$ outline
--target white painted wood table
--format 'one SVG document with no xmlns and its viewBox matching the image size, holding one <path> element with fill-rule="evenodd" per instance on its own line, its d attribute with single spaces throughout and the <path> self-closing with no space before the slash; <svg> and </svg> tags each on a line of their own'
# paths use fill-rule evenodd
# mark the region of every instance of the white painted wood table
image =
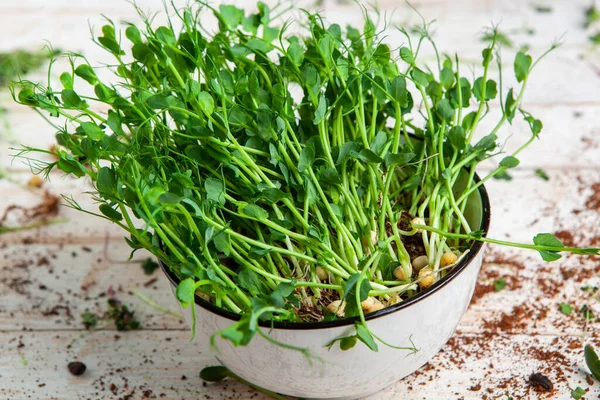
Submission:
<svg viewBox="0 0 600 400">
<path fill-rule="evenodd" d="M 117 228 L 63 207 L 59 214 L 69 222 L 0 237 L 0 399 L 130 399 L 263 398 L 238 382 L 204 385 L 197 375 L 209 357 L 189 344 L 189 332 L 180 320 L 149 307 L 131 292 L 133 288 L 167 308 L 178 310 L 167 284 L 159 275 L 145 276 L 138 263 L 147 256 L 138 253 L 133 262 L 125 263 L 130 251 Z M 534 74 L 523 106 L 546 124 L 541 138 L 524 154 L 512 182 L 496 181 L 488 183 L 493 212 L 491 236 L 529 242 L 534 233 L 571 230 L 575 245 L 600 245 L 600 56 L 587 40 L 590 32 L 582 28 L 587 1 L 427 0 L 413 2 L 428 19 L 437 19 L 437 47 L 451 54 L 458 51 L 466 62 L 477 63 L 482 45 L 478 38 L 484 26 L 502 20 L 501 30 L 508 32 L 516 45 L 529 45 L 537 55 L 563 32 L 565 45 L 545 61 Z M 462 321 L 454 338 L 424 369 L 371 398 L 376 399 L 427 399 L 570 398 L 570 390 L 578 386 L 588 390 L 585 399 L 600 398 L 599 382 L 589 379 L 582 354 L 584 342 L 600 347 L 598 318 L 586 322 L 578 311 L 585 303 L 600 316 L 598 299 L 579 289 L 583 286 L 600 286 L 600 260 L 566 257 L 552 264 L 544 264 L 535 253 L 495 248 L 488 253 L 474 301 Z M 105 58 L 96 47 L 90 45 L 88 23 L 99 28 L 101 12 L 115 20 L 136 20 L 132 7 L 123 0 L 86 1 L 82 0 L 4 0 L 0 2 L 1 50 L 41 47 L 46 39 L 59 48 L 83 52 L 96 64 Z M 84 332 L 80 316 L 85 311 L 103 311 L 109 287 L 136 312 L 143 330 L 121 333 L 109 328 Z M 27 167 L 11 161 L 6 139 L 0 144 L 0 164 L 12 173 L 12 181 L 0 179 L 0 212 L 11 204 L 33 205 L 40 201 L 41 193 L 23 188 L 30 176 Z M 5 92 L 2 99 L 15 141 L 45 147 L 52 143 L 53 131 L 32 111 L 12 104 Z M 83 191 L 90 189 L 85 184 L 56 176 L 46 186 L 51 192 L 69 194 L 91 206 Z M 321 7 L 333 21 L 345 23 L 359 20 L 357 7 L 326 0 Z M 532 391 L 527 378 L 538 370 L 553 380 L 555 392 L 544 395 Z M 397 9 L 392 18 L 398 22 L 416 21 L 415 15 L 400 1 L 380 0 L 381 9 Z M 517 123 L 501 132 L 504 137 L 513 136 L 506 149 L 514 148 L 527 133 L 525 125 Z M 66 366 L 72 360 L 82 360 L 89 368 L 82 377 L 70 376 Z M 570 315 L 560 314 L 559 303 L 570 303 L 575 311 Z M 504 278 L 508 286 L 499 292 L 493 290 L 494 279 Z M 160 0 L 139 1 L 144 8 L 160 9 Z M 533 173 L 536 168 L 544 168 L 551 180 L 543 181 Z M 511 71 L 512 53 L 505 51 L 507 71 Z M 551 6 L 551 12 L 541 13 L 535 6 Z M 32 76 L 43 78 L 43 71 Z"/>
</svg>

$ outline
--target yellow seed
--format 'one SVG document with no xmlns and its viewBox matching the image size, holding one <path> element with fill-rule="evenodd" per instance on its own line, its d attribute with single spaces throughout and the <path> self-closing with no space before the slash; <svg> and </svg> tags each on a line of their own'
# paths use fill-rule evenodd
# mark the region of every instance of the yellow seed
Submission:
<svg viewBox="0 0 600 400">
<path fill-rule="evenodd" d="M 317 266 L 316 269 L 316 274 L 320 281 L 324 281 L 328 280 L 329 276 L 328 271 L 322 267 L 321 266 Z"/>
<path fill-rule="evenodd" d="M 373 305 L 367 312 L 370 313 L 381 310 L 381 309 L 385 308 L 384 304 L 380 302 L 375 302 Z"/>
<path fill-rule="evenodd" d="M 414 225 L 426 225 L 425 221 L 421 218 L 417 217 L 411 220 L 411 226 Z M 421 233 L 424 231 L 421 229 L 417 229 L 416 231 L 417 233 Z"/>
<path fill-rule="evenodd" d="M 406 280 L 406 278 L 404 270 L 402 266 L 397 266 L 393 272 L 394 277 L 398 280 L 402 281 Z"/>
<path fill-rule="evenodd" d="M 375 301 L 373 297 L 368 297 L 368 298 L 361 302 L 361 306 L 364 311 L 370 310 L 373 306 L 375 303 Z"/>
<path fill-rule="evenodd" d="M 36 188 L 40 188 L 43 186 L 44 182 L 39 176 L 35 175 L 31 177 L 27 184 L 29 187 Z"/>
<path fill-rule="evenodd" d="M 425 267 L 428 266 L 428 257 L 425 255 L 421 255 L 412 260 L 412 265 L 414 270 L 418 272 L 419 271 Z"/>
<path fill-rule="evenodd" d="M 338 315 L 339 317 L 343 317 L 345 308 L 345 303 L 342 303 L 341 300 L 336 300 L 332 302 L 326 307 L 326 313 L 334 313 Z"/>
<path fill-rule="evenodd" d="M 419 286 L 423 289 L 430 287 L 435 281 L 435 277 L 433 272 L 431 268 L 429 267 L 425 267 L 419 271 L 418 277 L 419 281 Z"/>
<path fill-rule="evenodd" d="M 210 302 L 211 298 L 211 296 L 205 293 L 197 291 L 196 293 L 199 297 L 208 302 Z"/>
<path fill-rule="evenodd" d="M 370 231 L 370 236 L 371 244 L 376 247 L 378 239 L 378 235 L 377 231 L 372 231 L 374 230 Z"/>
<path fill-rule="evenodd" d="M 458 260 L 458 257 L 452 252 L 445 252 L 442 256 L 440 260 L 440 267 L 443 268 L 453 264 Z"/>
</svg>

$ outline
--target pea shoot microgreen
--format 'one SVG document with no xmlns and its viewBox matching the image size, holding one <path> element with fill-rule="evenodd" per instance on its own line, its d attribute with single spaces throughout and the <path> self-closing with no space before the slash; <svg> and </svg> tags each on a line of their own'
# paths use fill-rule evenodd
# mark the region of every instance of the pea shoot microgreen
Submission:
<svg viewBox="0 0 600 400">
<path fill-rule="evenodd" d="M 321 15 L 304 11 L 301 34 L 291 35 L 291 19 L 277 25 L 285 11 L 258 3 L 258 12 L 250 15 L 232 5 L 196 4 L 171 10 L 177 22 L 156 28 L 142 12 L 143 25 L 128 24 L 123 33 L 109 19 L 94 42 L 114 56 L 113 83 L 101 80 L 94 67 L 81 55 L 69 54 L 70 70 L 42 86 L 22 79 L 12 88 L 15 101 L 38 110 L 56 129 L 57 146 L 51 151 L 24 146 L 16 155 L 28 158 L 30 153 L 54 154 L 56 161 L 32 163 L 45 176 L 55 169 L 93 182 L 98 210 L 85 210 L 72 198 L 65 199 L 71 207 L 113 222 L 128 232 L 127 242 L 134 250 L 147 249 L 182 279 L 175 292 L 182 306 L 194 308 L 196 295 L 242 317 L 237 322 L 213 335 L 211 343 L 222 337 L 236 345 L 246 345 L 257 333 L 278 345 L 309 353 L 304 349 L 276 342 L 258 328 L 260 321 L 304 322 L 340 316 L 323 314 L 327 305 L 339 299 L 346 317 L 356 317 L 355 334 L 338 340 L 343 350 L 359 342 L 376 351 L 379 344 L 415 352 L 415 344 L 386 343 L 369 329 L 365 314 L 399 302 L 442 278 L 476 241 L 537 250 L 545 261 L 559 260 L 561 253 L 598 254 L 598 248 L 568 248 L 548 232 L 537 235 L 529 245 L 488 238 L 467 220 L 470 199 L 488 179 L 504 176 L 519 164 L 518 155 L 541 135 L 542 123 L 520 105 L 533 69 L 558 43 L 535 59 L 524 49 L 517 52 L 512 65 L 517 84 L 508 90 L 503 86 L 500 49 L 506 40 L 495 27 L 488 31 L 475 79 L 458 57 L 439 54 L 425 22 L 417 31 L 400 28 L 406 43 L 398 49 L 385 44 L 377 23 L 365 11 L 363 27 L 329 25 Z M 476 183 L 475 166 L 499 153 L 499 129 L 521 117 L 531 129 L 515 152 L 504 155 L 496 168 Z M 417 274 L 405 243 L 410 238 L 418 240 L 429 265 Z M 495 100 L 500 104 L 501 114 L 492 129 L 482 136 L 477 128 Z M 435 69 L 423 64 L 419 53 L 430 44 L 437 55 Z M 212 34 L 201 27 L 212 14 L 219 28 Z"/>
</svg>

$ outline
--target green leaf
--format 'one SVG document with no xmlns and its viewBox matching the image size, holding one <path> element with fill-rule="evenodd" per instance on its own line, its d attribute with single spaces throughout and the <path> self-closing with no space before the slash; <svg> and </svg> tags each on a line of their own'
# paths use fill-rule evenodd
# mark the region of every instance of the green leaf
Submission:
<svg viewBox="0 0 600 400">
<path fill-rule="evenodd" d="M 216 236 L 213 237 L 212 241 L 215 246 L 216 250 L 228 256 L 229 256 L 231 251 L 231 246 L 230 237 L 227 233 L 223 232 L 219 232 Z"/>
<path fill-rule="evenodd" d="M 351 155 L 359 160 L 364 162 L 367 163 L 372 163 L 376 164 L 384 162 L 384 160 L 378 155 L 371 150 L 369 149 L 362 149 L 361 151 L 357 153 L 356 151 L 351 152 Z"/>
<path fill-rule="evenodd" d="M 213 178 L 209 178 L 204 182 L 204 187 L 206 191 L 206 195 L 208 200 L 220 205 L 225 205 L 225 189 L 223 183 L 219 180 Z"/>
<path fill-rule="evenodd" d="M 137 44 L 142 43 L 142 40 L 141 35 L 139 29 L 134 25 L 130 25 L 126 28 L 125 32 L 126 36 L 133 44 Z"/>
<path fill-rule="evenodd" d="M 94 328 L 98 323 L 98 316 L 95 314 L 91 312 L 85 312 L 81 314 L 82 322 L 86 330 L 89 329 Z"/>
<path fill-rule="evenodd" d="M 200 92 L 197 99 L 199 104 L 202 111 L 206 116 L 211 116 L 214 111 L 214 106 L 215 106 L 213 97 L 208 93 L 206 92 Z"/>
<path fill-rule="evenodd" d="M 114 173 L 112 169 L 108 167 L 101 167 L 97 174 L 96 181 L 96 186 L 99 194 L 104 195 L 112 196 L 117 189 L 116 185 L 116 181 Z"/>
<path fill-rule="evenodd" d="M 260 196 L 258 197 L 262 199 L 266 202 L 270 204 L 274 204 L 282 200 L 287 198 L 291 198 L 290 194 L 284 192 L 280 189 L 276 188 L 267 188 L 260 191 Z"/>
<path fill-rule="evenodd" d="M 581 398 L 586 394 L 586 390 L 578 386 L 578 387 L 571 391 L 571 397 L 576 400 L 582 399 Z"/>
<path fill-rule="evenodd" d="M 236 280 L 240 287 L 248 291 L 252 296 L 257 297 L 263 294 L 264 286 L 259 276 L 253 271 L 249 269 L 243 269 L 237 274 Z"/>
<path fill-rule="evenodd" d="M 442 119 L 447 121 L 451 121 L 454 116 L 455 112 L 455 111 L 450 102 L 448 99 L 441 99 L 436 106 L 436 110 Z"/>
<path fill-rule="evenodd" d="M 373 351 L 377 352 L 378 350 L 378 346 L 370 332 L 361 324 L 356 323 L 358 324 L 355 325 L 357 334 L 357 338 L 366 345 Z"/>
<path fill-rule="evenodd" d="M 544 170 L 537 168 L 539 169 L 535 169 L 535 175 L 539 177 L 540 178 L 545 181 L 549 181 L 550 179 L 546 172 Z"/>
<path fill-rule="evenodd" d="M 520 162 L 516 157 L 512 156 L 508 156 L 501 160 L 500 165 L 502 167 L 509 169 L 514 168 L 518 166 Z"/>
<path fill-rule="evenodd" d="M 324 118 L 327 111 L 327 101 L 325 97 L 324 96 L 320 96 L 318 106 L 315 111 L 315 115 L 313 121 L 313 125 L 318 125 L 323 119 Z"/>
<path fill-rule="evenodd" d="M 496 143 L 497 137 L 495 134 L 490 134 L 486 136 L 484 136 L 479 142 L 478 141 L 474 147 L 475 150 L 482 151 L 488 151 L 492 150 L 496 147 Z"/>
<path fill-rule="evenodd" d="M 61 92 L 61 99 L 65 107 L 70 108 L 78 108 L 82 107 L 85 103 L 74 90 L 66 89 Z"/>
<path fill-rule="evenodd" d="M 218 382 L 228 377 L 232 377 L 233 375 L 226 367 L 222 366 L 210 366 L 202 369 L 199 375 L 202 380 L 209 382 Z"/>
<path fill-rule="evenodd" d="M 573 309 L 569 304 L 565 303 L 561 303 L 560 306 L 560 312 L 566 315 L 570 315 L 572 313 Z"/>
<path fill-rule="evenodd" d="M 70 155 L 68 154 L 61 154 L 57 165 L 59 169 L 68 174 L 71 173 L 76 176 L 80 177 L 84 175 L 84 171 L 83 166 Z"/>
<path fill-rule="evenodd" d="M 99 126 L 94 123 L 90 122 L 82 122 L 80 125 L 81 130 L 91 139 L 97 141 L 102 139 L 105 135 L 105 134 Z"/>
<path fill-rule="evenodd" d="M 240 211 L 245 215 L 251 218 L 258 220 L 265 220 L 269 218 L 269 213 L 265 210 L 259 206 L 254 204 L 246 204 L 242 206 Z"/>
<path fill-rule="evenodd" d="M 536 235 L 533 239 L 533 241 L 535 245 L 551 247 L 557 247 L 561 248 L 565 245 L 558 239 L 553 235 L 549 233 L 541 233 Z"/>
<path fill-rule="evenodd" d="M 304 60 L 304 50 L 300 44 L 296 42 L 294 42 L 288 47 L 287 52 L 287 54 L 292 61 L 297 67 L 301 66 Z"/>
<path fill-rule="evenodd" d="M 440 72 L 440 84 L 447 90 L 451 88 L 454 83 L 455 78 L 453 72 L 450 68 L 444 67 Z"/>
<path fill-rule="evenodd" d="M 18 100 L 25 105 L 32 106 L 38 106 L 39 103 L 36 96 L 34 91 L 32 88 L 24 87 L 19 91 L 18 96 Z"/>
<path fill-rule="evenodd" d="M 385 163 L 388 168 L 392 166 L 402 166 L 410 162 L 416 155 L 413 153 L 399 153 L 395 154 L 391 153 L 387 153 L 385 157 Z"/>
<path fill-rule="evenodd" d="M 402 60 L 411 65 L 414 65 L 415 61 L 414 56 L 412 52 L 409 48 L 405 47 L 401 47 L 400 52 L 400 56 Z"/>
<path fill-rule="evenodd" d="M 332 185 L 338 185 L 342 183 L 342 180 L 339 174 L 335 168 L 326 168 L 322 170 L 321 169 L 319 176 L 321 181 L 324 183 Z"/>
<path fill-rule="evenodd" d="M 590 371 L 596 380 L 600 381 L 600 361 L 598 356 L 594 350 L 591 345 L 586 345 L 584 352 L 585 356 L 585 360 L 588 367 Z"/>
<path fill-rule="evenodd" d="M 354 142 L 346 142 L 340 147 L 336 164 L 340 165 L 347 161 L 347 160 L 353 156 L 351 155 L 355 153 L 358 151 L 359 147 L 358 143 Z"/>
<path fill-rule="evenodd" d="M 111 220 L 115 222 L 122 221 L 123 217 L 121 213 L 117 211 L 107 204 L 103 203 L 99 207 L 100 212 L 105 216 Z"/>
<path fill-rule="evenodd" d="M 151 258 L 146 258 L 143 262 L 141 266 L 143 270 L 146 275 L 151 275 L 159 268 L 159 264 Z"/>
<path fill-rule="evenodd" d="M 165 192 L 167 193 L 163 193 L 159 198 L 159 201 L 163 204 L 178 204 L 183 198 L 183 197 L 170 192 Z"/>
<path fill-rule="evenodd" d="M 257 53 L 267 54 L 269 52 L 273 49 L 273 46 L 269 43 L 259 38 L 252 38 L 245 43 L 245 46 L 254 52 Z"/>
<path fill-rule="evenodd" d="M 349 277 L 344 286 L 344 298 L 346 302 L 345 316 L 348 317 L 359 315 L 359 311 L 361 310 L 361 302 L 365 300 L 368 296 L 369 291 L 371 290 L 371 286 L 368 280 L 359 273 L 355 273 Z M 357 286 L 359 289 L 359 301 L 357 302 L 356 294 Z"/>
<path fill-rule="evenodd" d="M 493 59 L 493 57 L 492 48 L 486 48 L 482 50 L 482 64 L 484 67 L 488 66 Z"/>
<path fill-rule="evenodd" d="M 98 37 L 98 41 L 102 47 L 106 49 L 114 55 L 117 56 L 123 55 L 124 53 L 121 49 L 119 44 L 116 40 L 114 29 L 114 27 L 110 25 L 104 25 L 102 28 L 103 36 Z"/>
<path fill-rule="evenodd" d="M 460 151 L 465 149 L 466 145 L 466 135 L 464 129 L 460 126 L 453 126 L 448 133 L 448 139 L 453 148 Z"/>
<path fill-rule="evenodd" d="M 322 54 L 322 56 L 326 63 L 327 66 L 331 58 L 333 49 L 333 40 L 331 36 L 329 35 L 325 35 L 318 41 L 319 49 Z"/>
<path fill-rule="evenodd" d="M 421 86 L 424 88 L 428 87 L 429 81 L 426 73 L 417 68 L 413 68 L 410 73 L 413 80 L 416 84 Z"/>
<path fill-rule="evenodd" d="M 499 180 L 512 181 L 513 177 L 505 170 L 501 170 L 495 174 L 493 178 L 497 180 Z"/>
<path fill-rule="evenodd" d="M 64 88 L 67 89 L 72 90 L 73 88 L 73 79 L 71 74 L 66 72 L 65 72 L 60 75 L 60 81 Z"/>
<path fill-rule="evenodd" d="M 222 20 L 225 24 L 225 27 L 229 30 L 233 30 L 239 26 L 242 22 L 244 15 L 244 11 L 232 5 L 220 5 L 219 10 Z"/>
<path fill-rule="evenodd" d="M 270 303 L 279 308 L 285 308 L 286 304 L 285 300 L 288 299 L 291 303 L 296 303 L 297 299 L 292 295 L 296 285 L 296 281 L 290 282 L 283 282 L 279 283 L 275 291 L 270 294 L 269 299 Z"/>
<path fill-rule="evenodd" d="M 537 246 L 542 246 L 559 248 L 563 248 L 564 246 L 562 242 L 550 233 L 541 233 L 536 235 L 533 239 L 534 244 Z M 561 258 L 561 255 L 556 251 L 551 251 L 543 249 L 537 249 L 544 261 L 550 262 L 555 261 Z"/>
<path fill-rule="evenodd" d="M 156 38 L 164 45 L 170 46 L 174 46 L 173 47 L 177 45 L 177 41 L 171 29 L 167 27 L 163 26 L 162 26 L 155 30 L 155 32 Z"/>
<path fill-rule="evenodd" d="M 357 336 L 348 336 L 350 337 L 345 337 L 340 340 L 340 349 L 344 351 L 346 351 L 352 348 L 356 345 L 357 341 Z"/>
<path fill-rule="evenodd" d="M 306 145 L 302 150 L 300 154 L 298 166 L 298 171 L 303 174 L 312 164 L 315 158 L 315 150 L 313 145 Z"/>
<path fill-rule="evenodd" d="M 549 262 L 555 261 L 561 258 L 561 255 L 555 252 L 553 252 L 545 250 L 538 250 L 541 256 L 544 261 Z"/>
<path fill-rule="evenodd" d="M 370 146 L 370 149 L 377 154 L 380 154 L 383 150 L 388 141 L 387 133 L 383 131 L 379 131 Z"/>
<path fill-rule="evenodd" d="M 97 77 L 95 72 L 90 66 L 86 64 L 82 64 L 77 67 L 74 72 L 79 77 L 83 79 L 92 85 L 96 85 L 97 81 Z"/>
<path fill-rule="evenodd" d="M 196 288 L 194 280 L 191 278 L 186 278 L 179 283 L 176 289 L 176 297 L 180 302 L 183 308 L 187 308 L 191 304 L 194 302 L 195 292 Z"/>
<path fill-rule="evenodd" d="M 249 257 L 252 259 L 260 259 L 265 258 L 263 257 L 271 252 L 271 250 L 269 249 L 265 249 L 256 247 L 252 247 L 248 252 Z"/>
<path fill-rule="evenodd" d="M 515 115 L 516 109 L 517 104 L 513 94 L 513 89 L 511 88 L 508 92 L 506 98 L 506 100 L 504 104 L 504 114 L 507 118 L 507 119 L 511 124 Z"/>
<path fill-rule="evenodd" d="M 479 101 L 488 101 L 494 99 L 498 94 L 496 82 L 492 80 L 488 80 L 486 84 L 486 88 L 485 96 L 483 96 L 483 78 L 477 78 L 473 84 L 473 88 L 472 89 L 474 97 Z"/>
<path fill-rule="evenodd" d="M 407 89 L 406 83 L 406 79 L 402 76 L 398 76 L 391 82 L 390 93 L 394 100 L 399 103 L 400 107 L 404 108 L 408 106 L 408 97 L 409 93 Z"/>
<path fill-rule="evenodd" d="M 391 52 L 389 46 L 385 44 L 379 44 L 376 48 L 373 54 L 373 58 L 375 62 L 379 65 L 383 66 L 389 63 L 391 58 Z"/>
<path fill-rule="evenodd" d="M 506 286 L 506 281 L 504 278 L 500 278 L 494 281 L 494 290 L 497 292 L 503 290 Z"/>
<path fill-rule="evenodd" d="M 532 57 L 526 54 L 519 50 L 515 58 L 514 65 L 515 75 L 519 83 L 526 79 L 529 73 L 530 68 L 532 63 Z"/>
<path fill-rule="evenodd" d="M 471 86 L 470 82 L 466 78 L 462 77 L 455 84 L 446 94 L 446 97 L 449 97 L 451 101 L 454 108 L 459 108 L 460 105 L 463 109 L 469 107 L 470 103 L 470 99 L 472 95 Z M 460 99 L 459 96 L 459 92 L 458 88 L 460 82 Z"/>
</svg>

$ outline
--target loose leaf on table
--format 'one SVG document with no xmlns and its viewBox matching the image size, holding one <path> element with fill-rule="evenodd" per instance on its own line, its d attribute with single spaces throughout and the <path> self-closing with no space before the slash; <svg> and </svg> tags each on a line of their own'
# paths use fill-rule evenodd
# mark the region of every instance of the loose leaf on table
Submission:
<svg viewBox="0 0 600 400">
<path fill-rule="evenodd" d="M 584 352 L 586 364 L 590 370 L 595 379 L 600 382 L 600 360 L 597 354 L 592 346 L 586 344 Z"/>
<path fill-rule="evenodd" d="M 210 382 L 218 382 L 226 378 L 234 376 L 226 367 L 222 366 L 209 366 L 203 368 L 200 373 L 200 378 L 205 381 Z"/>
</svg>

